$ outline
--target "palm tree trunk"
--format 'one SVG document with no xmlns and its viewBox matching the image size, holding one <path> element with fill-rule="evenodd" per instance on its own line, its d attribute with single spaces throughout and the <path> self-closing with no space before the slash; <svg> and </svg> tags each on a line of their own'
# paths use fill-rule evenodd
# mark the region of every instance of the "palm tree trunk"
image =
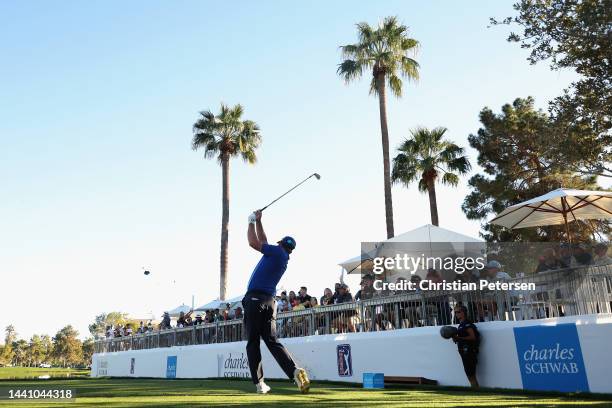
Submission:
<svg viewBox="0 0 612 408">
<path fill-rule="evenodd" d="M 437 207 L 437 203 L 435 187 L 435 180 L 431 179 L 428 179 L 427 184 L 427 188 L 429 196 L 430 208 L 431 221 L 432 225 L 439 226 L 439 223 Z"/>
<path fill-rule="evenodd" d="M 379 100 L 379 107 L 381 131 L 382 138 L 383 158 L 384 186 L 385 207 L 387 238 L 392 238 L 394 235 L 392 198 L 391 189 L 390 161 L 389 152 L 389 141 L 386 106 L 386 98 L 385 75 L 384 73 L 378 73 L 376 76 L 376 84 Z"/>
<path fill-rule="evenodd" d="M 225 300 L 226 296 L 227 286 L 228 258 L 228 234 L 229 212 L 229 157 L 227 154 L 223 154 L 222 161 L 222 216 L 221 239 L 220 264 L 220 300 Z"/>
</svg>

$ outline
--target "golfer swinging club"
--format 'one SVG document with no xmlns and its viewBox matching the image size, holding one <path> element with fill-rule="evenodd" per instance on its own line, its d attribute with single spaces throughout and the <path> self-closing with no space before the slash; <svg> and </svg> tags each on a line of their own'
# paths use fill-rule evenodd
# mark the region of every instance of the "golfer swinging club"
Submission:
<svg viewBox="0 0 612 408">
<path fill-rule="evenodd" d="M 276 293 L 276 286 L 286 270 L 290 253 L 295 249 L 296 243 L 294 239 L 288 236 L 284 237 L 277 245 L 269 245 L 261 222 L 262 212 L 258 210 L 249 216 L 248 237 L 249 246 L 263 254 L 253 272 L 249 281 L 247 292 L 242 301 L 244 309 L 244 323 L 248 339 L 246 348 L 252 380 L 256 385 L 257 393 L 265 394 L 270 391 L 270 387 L 265 384 L 261 360 L 260 339 L 261 337 L 271 353 L 289 379 L 293 379 L 302 393 L 308 392 L 310 384 L 306 371 L 302 368 L 298 368 L 292 357 L 283 345 L 277 340 L 276 331 L 276 302 L 274 297 Z"/>
</svg>

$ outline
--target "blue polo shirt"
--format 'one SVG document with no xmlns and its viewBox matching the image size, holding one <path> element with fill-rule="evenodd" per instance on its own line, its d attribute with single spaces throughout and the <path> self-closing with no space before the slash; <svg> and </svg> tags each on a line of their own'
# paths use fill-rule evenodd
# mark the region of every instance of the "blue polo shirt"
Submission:
<svg viewBox="0 0 612 408">
<path fill-rule="evenodd" d="M 249 281 L 247 291 L 259 291 L 274 296 L 276 293 L 276 286 L 282 277 L 286 270 L 289 258 L 289 254 L 279 245 L 275 245 L 263 244 L 261 250 L 263 255 L 253 272 Z"/>
</svg>

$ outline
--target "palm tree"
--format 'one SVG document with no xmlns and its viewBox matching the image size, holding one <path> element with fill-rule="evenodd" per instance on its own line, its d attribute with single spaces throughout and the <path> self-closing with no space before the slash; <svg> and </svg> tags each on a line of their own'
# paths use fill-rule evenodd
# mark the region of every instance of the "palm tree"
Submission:
<svg viewBox="0 0 612 408">
<path fill-rule="evenodd" d="M 337 73 L 348 83 L 361 77 L 366 71 L 371 70 L 372 76 L 370 88 L 370 94 L 378 95 L 383 154 L 384 188 L 386 224 L 388 239 L 394 236 L 390 170 L 389 145 L 386 106 L 386 86 L 388 85 L 392 93 L 397 97 L 401 97 L 403 84 L 400 76 L 412 81 L 418 79 L 418 63 L 410 57 L 418 49 L 418 41 L 407 36 L 408 28 L 398 22 L 397 17 L 387 17 L 375 28 L 364 22 L 357 24 L 358 38 L 358 43 L 340 47 L 343 55 L 344 61 L 338 66 Z"/>
<path fill-rule="evenodd" d="M 205 158 L 212 158 L 216 156 L 222 168 L 222 217 L 220 263 L 220 299 L 225 301 L 227 288 L 228 258 L 228 233 L 229 211 L 229 169 L 230 159 L 240 155 L 244 161 L 253 165 L 257 160 L 255 152 L 261 142 L 258 125 L 250 120 L 242 120 L 243 108 L 240 104 L 230 107 L 221 103 L 221 111 L 217 116 L 210 111 L 199 112 L 201 116 L 193 126 L 193 137 L 192 146 L 193 150 L 203 149 Z"/>
<path fill-rule="evenodd" d="M 418 189 L 422 192 L 428 191 L 429 196 L 431 220 L 432 224 L 438 226 L 439 222 L 437 207 L 435 184 L 440 177 L 443 184 L 457 187 L 459 180 L 459 175 L 464 175 L 470 171 L 471 165 L 468 159 L 464 154 L 464 148 L 442 138 L 447 130 L 443 127 L 438 127 L 431 130 L 421 128 L 411 131 L 412 137 L 404 141 L 398 148 L 399 154 L 393 159 L 392 180 L 408 186 L 418 179 Z"/>
</svg>

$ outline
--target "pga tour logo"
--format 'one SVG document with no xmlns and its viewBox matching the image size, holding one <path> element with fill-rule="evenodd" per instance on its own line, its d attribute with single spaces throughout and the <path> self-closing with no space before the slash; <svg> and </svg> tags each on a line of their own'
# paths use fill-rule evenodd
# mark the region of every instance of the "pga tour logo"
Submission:
<svg viewBox="0 0 612 408">
<path fill-rule="evenodd" d="M 353 372 L 352 367 L 352 357 L 351 348 L 350 344 L 342 344 L 337 346 L 337 359 L 338 375 L 341 377 L 348 377 L 352 376 Z"/>
<path fill-rule="evenodd" d="M 576 326 L 575 324 L 562 324 L 554 326 L 531 326 L 514 328 L 515 340 L 524 389 L 572 392 L 581 391 L 589 391 L 589 387 Z"/>
</svg>

